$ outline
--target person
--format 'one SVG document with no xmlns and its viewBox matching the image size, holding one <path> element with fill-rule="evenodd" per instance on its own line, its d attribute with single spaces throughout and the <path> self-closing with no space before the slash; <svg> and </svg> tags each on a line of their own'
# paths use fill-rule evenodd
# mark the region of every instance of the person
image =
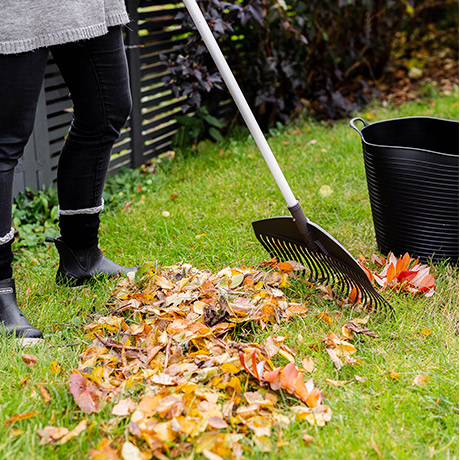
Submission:
<svg viewBox="0 0 460 460">
<path fill-rule="evenodd" d="M 104 207 L 102 193 L 108 169 L 111 150 L 131 110 L 131 98 L 126 57 L 121 27 L 130 21 L 123 0 L 3 0 L 2 5 L 2 19 L 0 23 L 0 333 L 28 342 L 42 339 L 42 333 L 29 322 L 18 307 L 12 267 L 14 231 L 11 227 L 12 217 L 12 198 L 14 170 L 32 132 L 39 93 L 42 86 L 49 52 L 51 53 L 69 89 L 74 109 L 72 122 L 60 155 L 57 174 L 60 237 L 48 240 L 56 244 L 60 261 L 56 279 L 58 283 L 80 284 L 96 276 L 126 273 L 132 269 L 117 264 L 104 256 L 98 247 L 99 216 Z"/>
</svg>

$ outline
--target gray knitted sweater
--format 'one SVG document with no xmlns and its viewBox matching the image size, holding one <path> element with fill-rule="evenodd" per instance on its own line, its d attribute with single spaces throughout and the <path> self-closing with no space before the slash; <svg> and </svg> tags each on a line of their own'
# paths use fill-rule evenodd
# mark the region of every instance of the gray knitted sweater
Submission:
<svg viewBox="0 0 460 460">
<path fill-rule="evenodd" d="M 87 39 L 107 34 L 107 27 L 128 23 L 129 19 L 125 7 L 124 0 L 0 0 L 0 54 L 7 54 L 20 53 L 44 47 Z"/>
</svg>

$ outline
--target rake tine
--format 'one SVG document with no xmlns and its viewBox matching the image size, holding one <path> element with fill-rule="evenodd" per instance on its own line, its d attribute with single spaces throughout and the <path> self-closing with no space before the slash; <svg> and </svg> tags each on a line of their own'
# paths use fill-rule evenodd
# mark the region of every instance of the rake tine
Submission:
<svg viewBox="0 0 460 460">
<path fill-rule="evenodd" d="M 308 254 L 302 247 L 298 247 L 297 245 L 290 243 L 292 247 L 294 253 L 296 254 L 303 265 L 308 267 L 309 271 L 308 281 L 309 280 L 310 282 L 313 278 L 316 269 L 307 256 Z"/>
<path fill-rule="evenodd" d="M 327 264 L 323 264 L 325 263 L 321 260 L 322 258 L 322 254 L 318 253 L 311 252 L 310 254 L 312 258 L 314 258 L 323 276 L 321 280 L 318 280 L 319 282 L 328 284 L 332 284 L 334 276 L 331 277 L 331 273 L 327 270 Z"/>
<path fill-rule="evenodd" d="M 279 240 L 277 239 L 276 241 L 284 260 L 286 261 L 291 260 L 290 257 L 289 251 L 285 246 L 285 241 Z"/>
<path fill-rule="evenodd" d="M 268 238 L 267 238 L 263 235 L 257 235 L 257 237 L 259 241 L 267 252 L 269 253 L 271 257 L 275 257 L 274 252 L 270 245 L 269 246 Z"/>
<path fill-rule="evenodd" d="M 340 295 L 345 296 L 350 292 L 351 288 L 351 284 L 347 276 L 345 276 L 338 266 L 336 264 L 334 259 L 330 259 L 330 263 L 334 268 L 337 276 L 340 282 Z"/>
<path fill-rule="evenodd" d="M 310 266 L 305 263 L 304 258 L 301 254 L 297 249 L 297 247 L 290 242 L 286 242 L 287 245 L 289 250 L 292 255 L 292 260 L 295 260 L 302 264 L 304 267 L 308 267 L 309 271 L 309 275 L 310 277 L 311 270 Z M 306 277 L 306 269 L 302 270 L 302 275 Z"/>
<path fill-rule="evenodd" d="M 309 268 L 309 275 L 308 279 L 311 281 L 316 276 L 317 272 L 316 267 L 311 262 L 308 256 L 308 253 L 302 247 L 298 247 L 297 245 L 290 243 L 293 247 L 295 252 L 298 256 L 301 262 Z"/>
</svg>

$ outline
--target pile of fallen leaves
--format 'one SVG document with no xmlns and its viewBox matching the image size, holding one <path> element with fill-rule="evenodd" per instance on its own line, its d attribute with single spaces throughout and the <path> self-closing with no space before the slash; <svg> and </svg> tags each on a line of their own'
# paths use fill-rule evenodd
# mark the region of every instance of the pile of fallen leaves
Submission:
<svg viewBox="0 0 460 460">
<path fill-rule="evenodd" d="M 284 444 L 283 433 L 294 421 L 305 420 L 308 426 L 324 426 L 331 418 L 331 409 L 322 403 L 322 394 L 311 378 L 304 377 L 314 369 L 313 361 L 307 356 L 296 356 L 295 350 L 284 344 L 285 337 L 271 336 L 260 343 L 242 341 L 241 323 L 253 322 L 264 328 L 270 323 L 279 323 L 308 312 L 306 305 L 288 301 L 280 288 L 287 285 L 289 276 L 294 275 L 293 264 L 280 263 L 267 270 L 250 269 L 243 267 L 222 270 L 217 273 L 197 269 L 188 264 L 160 267 L 149 264 L 137 271 L 136 279 L 122 279 L 115 291 L 111 314 L 97 319 L 86 327 L 92 341 L 82 354 L 79 368 L 70 375 L 70 390 L 83 413 L 97 412 L 110 405 L 113 418 L 108 424 L 127 419 L 125 434 L 117 439 L 104 438 L 97 448 L 90 451 L 90 459 L 109 458 L 113 459 L 182 458 L 194 452 L 211 460 L 243 458 L 254 446 L 266 453 Z M 356 333 L 370 333 L 357 323 L 349 322 L 343 328 L 344 338 L 331 333 L 323 340 L 327 351 L 337 367 L 357 362 L 351 355 L 357 350 L 348 340 Z M 299 402 L 288 407 L 285 402 L 286 393 Z M 308 443 L 312 437 L 305 431 L 304 440 Z M 328 385 L 340 385 L 344 383 L 331 380 Z M 288 363 L 282 366 L 275 366 L 276 360 Z"/>
<path fill-rule="evenodd" d="M 418 259 L 411 258 L 408 253 L 398 258 L 393 253 L 389 253 L 386 258 L 376 254 L 372 254 L 371 260 L 377 267 L 381 268 L 381 271 L 369 269 L 361 261 L 361 265 L 372 282 L 384 289 L 389 289 L 401 292 L 407 292 L 411 294 L 422 294 L 426 297 L 430 297 L 434 294 L 435 288 L 435 278 L 430 272 L 430 267 L 425 264 L 420 264 Z"/>
<path fill-rule="evenodd" d="M 325 425 L 332 417 L 331 409 L 323 403 L 322 391 L 305 375 L 312 373 L 315 366 L 310 356 L 298 356 L 295 349 L 284 344 L 287 337 L 272 335 L 258 343 L 247 326 L 253 324 L 259 329 L 310 313 L 306 305 L 288 300 L 281 289 L 289 285 L 289 278 L 304 267 L 293 261 L 279 263 L 274 259 L 257 268 L 226 268 L 216 273 L 185 264 L 163 267 L 150 263 L 139 269 L 135 276 L 120 281 L 109 304 L 110 315 L 100 316 L 85 328 L 90 343 L 80 356 L 80 365 L 69 376 L 69 389 L 82 412 L 89 414 L 109 409 L 113 417 L 100 425 L 104 433 L 120 433 L 119 427 L 124 427 L 124 433 L 103 438 L 97 447 L 89 451 L 89 459 L 129 460 L 185 458 L 198 453 L 210 460 L 241 459 L 255 447 L 264 453 L 285 445 L 284 431 L 297 421 L 305 423 L 303 438 L 307 445 L 312 439 L 308 427 Z M 398 259 L 392 253 L 386 258 L 372 254 L 371 260 L 381 269 L 380 273 L 363 266 L 369 277 L 381 287 L 431 295 L 434 288 L 434 279 L 428 268 L 406 255 Z M 331 331 L 322 340 L 326 352 L 337 369 L 362 364 L 354 355 L 357 350 L 351 341 L 356 333 L 376 339 L 377 335 L 365 327 L 369 317 L 352 319 L 342 326 L 340 336 Z M 42 444 L 62 444 L 93 426 L 84 417 L 74 429 L 48 426 L 38 431 Z M 343 386 L 351 382 L 325 379 L 326 385 Z M 332 319 L 326 311 L 317 316 L 330 326 Z M 16 414 L 23 419 L 36 414 Z M 366 380 L 355 374 L 355 381 Z"/>
</svg>

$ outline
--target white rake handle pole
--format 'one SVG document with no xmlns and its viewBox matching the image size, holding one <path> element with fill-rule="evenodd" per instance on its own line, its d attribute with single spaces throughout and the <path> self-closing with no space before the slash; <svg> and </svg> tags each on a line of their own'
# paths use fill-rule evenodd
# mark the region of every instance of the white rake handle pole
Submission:
<svg viewBox="0 0 460 460">
<path fill-rule="evenodd" d="M 274 156 L 272 151 L 265 138 L 235 78 L 222 53 L 196 1 L 197 0 L 183 0 L 184 3 L 193 21 L 205 43 L 233 98 L 272 174 L 286 202 L 288 207 L 293 207 L 298 203 L 291 190 Z"/>
</svg>

